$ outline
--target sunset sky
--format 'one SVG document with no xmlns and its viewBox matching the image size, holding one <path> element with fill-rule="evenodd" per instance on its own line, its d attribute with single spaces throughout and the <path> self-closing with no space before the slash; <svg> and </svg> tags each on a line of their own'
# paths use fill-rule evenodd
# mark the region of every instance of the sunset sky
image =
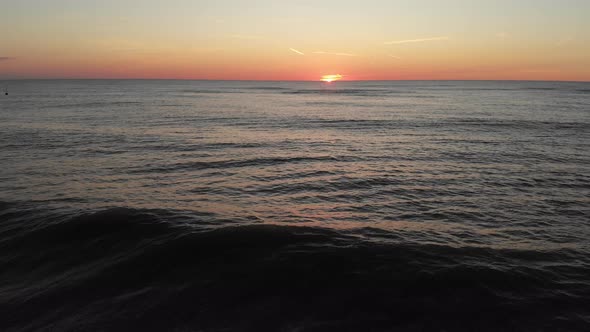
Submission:
<svg viewBox="0 0 590 332">
<path fill-rule="evenodd" d="M 176 0 L 161 1 L 151 0 L 46 0 L 0 0 L 0 79 L 21 78 L 154 78 L 276 80 L 319 80 L 322 75 L 341 75 L 343 80 L 455 79 L 590 80 L 590 1 L 584 0 L 480 0 L 419 0 L 415 1 L 377 0 L 252 1 L 230 0 L 202 1 Z"/>
</svg>

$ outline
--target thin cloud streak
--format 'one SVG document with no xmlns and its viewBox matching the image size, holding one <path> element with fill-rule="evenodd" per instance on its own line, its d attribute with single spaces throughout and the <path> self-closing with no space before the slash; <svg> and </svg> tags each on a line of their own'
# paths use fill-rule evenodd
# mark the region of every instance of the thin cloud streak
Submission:
<svg viewBox="0 0 590 332">
<path fill-rule="evenodd" d="M 359 55 L 347 53 L 337 53 L 329 52 L 319 51 L 315 51 L 314 54 L 318 54 L 331 55 L 344 56 L 355 57 Z"/>
<path fill-rule="evenodd" d="M 10 57 L 0 56 L 0 61 L 5 61 L 14 60 L 17 58 L 13 57 Z"/>
<path fill-rule="evenodd" d="M 449 40 L 449 37 L 445 36 L 441 36 L 443 37 L 436 37 L 428 38 L 416 39 L 406 40 L 392 41 L 384 42 L 384 44 L 389 45 L 398 44 L 415 43 L 432 41 L 436 41 Z"/>
<path fill-rule="evenodd" d="M 401 57 L 393 55 L 389 55 L 389 57 L 400 60 L 403 59 Z"/>
<path fill-rule="evenodd" d="M 306 55 L 302 52 L 292 48 L 289 48 L 289 50 L 300 55 L 304 55 L 302 56 Z"/>
</svg>

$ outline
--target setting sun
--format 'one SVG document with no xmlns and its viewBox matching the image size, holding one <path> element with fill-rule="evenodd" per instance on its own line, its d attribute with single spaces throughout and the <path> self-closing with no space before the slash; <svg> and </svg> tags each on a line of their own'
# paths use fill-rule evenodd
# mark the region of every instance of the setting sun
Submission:
<svg viewBox="0 0 590 332">
<path fill-rule="evenodd" d="M 336 75 L 323 75 L 321 79 L 321 81 L 329 83 L 335 81 L 342 79 L 342 75 L 338 74 L 334 74 Z"/>
</svg>

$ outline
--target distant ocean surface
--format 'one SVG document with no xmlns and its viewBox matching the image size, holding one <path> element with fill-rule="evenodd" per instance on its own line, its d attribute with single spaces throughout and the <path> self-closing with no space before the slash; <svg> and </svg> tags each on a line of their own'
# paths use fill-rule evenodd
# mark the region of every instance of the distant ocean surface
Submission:
<svg viewBox="0 0 590 332">
<path fill-rule="evenodd" d="M 0 96 L 0 331 L 15 331 L 475 331 L 590 331 L 590 83 L 416 81 L 332 82 L 140 81 L 124 80 L 0 81 L 10 94 Z"/>
</svg>

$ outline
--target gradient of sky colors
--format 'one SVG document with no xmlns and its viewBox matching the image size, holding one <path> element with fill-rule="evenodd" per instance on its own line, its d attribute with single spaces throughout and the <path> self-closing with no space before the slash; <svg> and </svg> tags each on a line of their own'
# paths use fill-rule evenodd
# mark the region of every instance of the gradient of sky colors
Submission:
<svg viewBox="0 0 590 332">
<path fill-rule="evenodd" d="M 393 79 L 501 79 L 590 81 L 590 1 L 584 0 L 446 0 L 371 0 L 357 1 L 335 0 L 248 1 L 234 0 L 199 1 L 179 0 L 158 1 L 154 0 L 0 0 L 0 79 L 15 78 L 150 78 L 280 80 L 319 80 L 322 75 L 339 74 L 348 80 Z"/>
</svg>

